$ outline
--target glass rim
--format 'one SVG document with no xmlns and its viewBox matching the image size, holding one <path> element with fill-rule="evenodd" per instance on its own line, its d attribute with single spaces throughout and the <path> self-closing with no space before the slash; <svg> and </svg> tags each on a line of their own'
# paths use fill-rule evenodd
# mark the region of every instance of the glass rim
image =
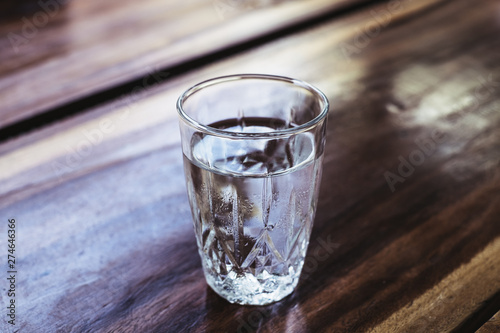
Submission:
<svg viewBox="0 0 500 333">
<path fill-rule="evenodd" d="M 220 76 L 200 82 L 189 88 L 180 95 L 176 104 L 178 113 L 181 119 L 190 126 L 201 132 L 214 136 L 233 139 L 262 139 L 286 137 L 308 131 L 315 127 L 319 123 L 326 118 L 329 108 L 329 102 L 325 94 L 320 90 L 314 86 L 304 81 L 283 76 L 264 74 L 234 74 L 232 75 Z M 311 92 L 323 103 L 323 107 L 321 111 L 317 116 L 305 123 L 292 128 L 283 129 L 279 129 L 269 132 L 257 133 L 252 133 L 234 132 L 216 128 L 206 125 L 200 123 L 188 115 L 184 110 L 183 105 L 186 99 L 197 92 L 205 88 L 218 84 L 243 79 L 272 80 L 290 84 L 303 88 Z"/>
</svg>

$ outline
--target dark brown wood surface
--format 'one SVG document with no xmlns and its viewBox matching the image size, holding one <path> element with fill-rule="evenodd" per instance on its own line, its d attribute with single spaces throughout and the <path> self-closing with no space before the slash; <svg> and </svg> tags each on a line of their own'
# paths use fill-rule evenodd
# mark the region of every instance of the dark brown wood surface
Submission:
<svg viewBox="0 0 500 333">
<path fill-rule="evenodd" d="M 486 323 L 476 332 L 478 333 L 493 333 L 500 332 L 500 312 L 498 312 Z"/>
<path fill-rule="evenodd" d="M 293 25 L 297 23 L 329 12 L 333 13 L 366 0 L 258 1 L 210 0 L 167 1 L 158 0 L 134 1 L 130 0 L 84 1 L 40 0 L 41 5 L 35 0 L 23 1 L 28 10 L 4 20 L 0 27 L 0 99 L 2 103 L 0 110 L 0 128 L 10 125 L 51 109 L 80 99 L 89 98 L 94 94 L 133 79 L 141 79 L 148 74 L 152 76 L 142 81 L 147 85 L 152 85 L 169 77 L 177 66 L 187 62 Z"/>
<path fill-rule="evenodd" d="M 0 144 L 0 219 L 0 244 L 5 244 L 7 218 L 17 219 L 18 289 L 17 330 L 28 332 L 473 332 L 500 309 L 500 77 L 500 3 L 494 0 L 468 1 L 424 1 L 380 2 L 168 80 L 120 99 Z M 318 209 L 304 270 L 297 290 L 283 301 L 263 308 L 231 305 L 216 295 L 205 283 L 196 246 L 182 172 L 182 162 L 175 106 L 176 97 L 191 85 L 209 77 L 240 72 L 260 72 L 293 76 L 313 83 L 327 94 L 331 103 L 324 171 Z M 2 319 L 1 331 L 15 331 Z M 485 330 L 495 324 L 495 317 L 481 329 Z"/>
</svg>

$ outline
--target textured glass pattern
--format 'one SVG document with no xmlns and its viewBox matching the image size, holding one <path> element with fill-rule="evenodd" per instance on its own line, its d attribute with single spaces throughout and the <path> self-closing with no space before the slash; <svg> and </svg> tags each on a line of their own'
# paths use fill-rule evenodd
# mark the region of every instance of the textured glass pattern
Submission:
<svg viewBox="0 0 500 333">
<path fill-rule="evenodd" d="M 279 76 L 252 74 L 242 74 L 216 78 L 202 82 L 190 88 L 179 97 L 177 104 L 179 115 L 186 180 L 199 252 L 207 282 L 218 294 L 233 303 L 263 305 L 280 300 L 291 293 L 297 285 L 307 249 L 316 207 L 325 139 L 326 119 L 328 112 L 328 101 L 322 92 L 303 81 Z"/>
<path fill-rule="evenodd" d="M 230 301 L 242 304 L 265 304 L 278 300 L 291 293 L 297 284 L 305 256 L 314 216 L 321 157 L 316 156 L 312 136 L 301 133 L 300 137 L 272 143 L 276 147 L 271 154 L 262 158 L 261 154 L 268 146 L 259 147 L 260 142 L 252 142 L 250 148 L 246 142 L 245 149 L 239 149 L 231 142 L 231 152 L 246 152 L 241 155 L 227 155 L 227 150 L 221 148 L 211 151 L 205 149 L 207 138 L 193 137 L 193 161 L 184 156 L 188 191 L 192 207 L 194 225 L 205 274 L 209 285 L 219 294 Z M 296 152 L 294 156 L 286 156 L 287 150 Z M 258 173 L 261 168 L 266 168 L 266 172 Z M 269 172 L 270 164 L 273 169 Z"/>
</svg>

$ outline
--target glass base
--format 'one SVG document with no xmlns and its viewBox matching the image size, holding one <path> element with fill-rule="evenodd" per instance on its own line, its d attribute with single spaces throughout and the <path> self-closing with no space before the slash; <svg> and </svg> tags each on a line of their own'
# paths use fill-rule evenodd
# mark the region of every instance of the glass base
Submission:
<svg viewBox="0 0 500 333">
<path fill-rule="evenodd" d="M 265 305 L 279 301 L 292 293 L 298 283 L 299 278 L 298 274 L 291 274 L 282 276 L 274 275 L 270 275 L 265 271 L 257 277 L 249 273 L 237 274 L 233 272 L 229 273 L 227 277 L 223 280 L 218 276 L 205 272 L 206 281 L 211 288 L 219 295 L 231 303 L 246 305 Z M 290 268 L 291 272 L 294 269 Z"/>
</svg>

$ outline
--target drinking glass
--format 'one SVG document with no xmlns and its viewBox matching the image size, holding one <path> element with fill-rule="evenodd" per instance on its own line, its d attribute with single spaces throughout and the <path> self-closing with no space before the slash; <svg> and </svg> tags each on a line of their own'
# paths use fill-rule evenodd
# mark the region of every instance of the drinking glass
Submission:
<svg viewBox="0 0 500 333">
<path fill-rule="evenodd" d="M 277 301 L 292 293 L 298 282 L 306 254 L 316 209 L 323 160 L 328 101 L 323 93 L 311 85 L 299 80 L 278 76 L 251 74 L 244 74 L 215 78 L 195 85 L 180 96 L 177 105 L 180 121 L 185 177 L 199 253 L 207 283 L 215 292 L 232 303 L 262 305 Z"/>
</svg>

